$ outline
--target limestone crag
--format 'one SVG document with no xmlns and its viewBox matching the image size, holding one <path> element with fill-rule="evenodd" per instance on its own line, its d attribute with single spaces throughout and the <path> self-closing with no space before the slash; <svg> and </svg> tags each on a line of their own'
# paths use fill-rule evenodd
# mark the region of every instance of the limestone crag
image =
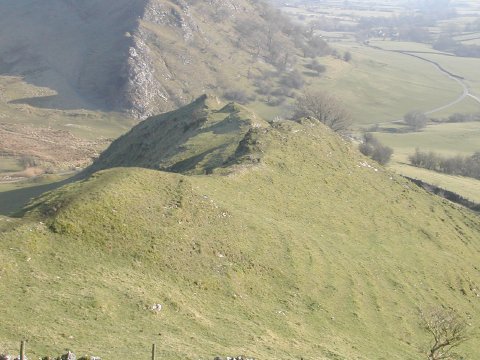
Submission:
<svg viewBox="0 0 480 360">
<path fill-rule="evenodd" d="M 155 69 L 151 55 L 151 51 L 143 39 L 141 31 L 133 37 L 132 45 L 129 49 L 128 55 L 123 73 L 127 74 L 125 82 L 120 91 L 119 101 L 116 105 L 120 108 L 128 111 L 133 115 L 140 118 L 144 118 L 159 112 L 165 111 L 168 107 L 169 96 L 167 92 L 155 77 Z"/>
</svg>

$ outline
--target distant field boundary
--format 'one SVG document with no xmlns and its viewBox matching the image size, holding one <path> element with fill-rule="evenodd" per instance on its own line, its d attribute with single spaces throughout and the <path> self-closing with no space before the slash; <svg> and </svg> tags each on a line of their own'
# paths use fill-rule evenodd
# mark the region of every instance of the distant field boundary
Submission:
<svg viewBox="0 0 480 360">
<path fill-rule="evenodd" d="M 453 192 L 434 185 L 430 184 L 418 179 L 412 178 L 407 176 L 403 176 L 407 179 L 414 183 L 418 186 L 429 192 L 439 196 L 450 201 L 461 205 L 475 212 L 480 214 L 480 204 L 472 201 L 458 194 Z"/>
<path fill-rule="evenodd" d="M 432 60 L 424 58 L 415 54 L 430 54 L 455 57 L 457 56 L 451 54 L 440 52 L 417 51 L 401 50 L 395 50 L 385 49 L 381 47 L 367 43 L 364 44 L 374 49 L 389 52 L 399 53 L 404 55 L 409 56 L 425 61 L 434 65 L 441 71 L 447 74 L 452 77 L 462 80 L 465 80 L 465 78 L 451 72 L 438 63 Z"/>
<path fill-rule="evenodd" d="M 454 55 L 442 53 L 426 52 L 413 51 L 399 50 L 391 50 L 391 51 L 399 53 L 413 57 L 430 63 L 434 65 L 440 69 L 438 70 L 440 70 L 445 73 L 452 77 L 462 80 L 465 80 L 465 78 L 459 75 L 453 73 L 446 69 L 441 65 L 437 62 L 429 59 L 424 58 L 415 54 L 430 54 L 446 56 L 450 56 L 457 57 Z"/>
</svg>

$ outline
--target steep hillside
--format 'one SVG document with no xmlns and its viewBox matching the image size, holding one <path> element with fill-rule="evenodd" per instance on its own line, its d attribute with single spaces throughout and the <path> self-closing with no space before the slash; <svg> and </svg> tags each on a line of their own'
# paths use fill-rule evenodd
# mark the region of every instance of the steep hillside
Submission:
<svg viewBox="0 0 480 360">
<path fill-rule="evenodd" d="M 258 119 L 253 125 L 251 113 L 244 109 L 227 114 L 238 105 L 214 105 L 204 98 L 184 109 L 163 118 L 166 129 L 183 128 L 200 108 L 210 113 L 197 130 L 171 132 L 172 137 L 145 137 L 145 158 L 138 159 L 133 133 L 145 136 L 161 125 L 158 118 L 148 120 L 111 146 L 98 164 L 134 164 L 120 158 L 121 153 L 143 166 L 169 168 L 182 156 L 151 155 L 164 153 L 162 142 L 185 144 L 186 151 L 213 153 L 209 150 L 221 142 L 227 147 L 235 143 L 235 149 L 218 153 L 221 160 L 206 163 L 201 160 L 176 170 L 186 174 L 130 167 L 106 169 L 46 195 L 29 206 L 21 220 L 0 219 L 0 290 L 2 294 L 0 346 L 11 353 L 21 338 L 29 339 L 30 356 L 53 354 L 66 348 L 108 359 L 148 357 L 150 344 L 156 342 L 161 359 L 206 359 L 243 354 L 262 359 L 424 359 L 429 339 L 419 326 L 419 310 L 440 304 L 452 307 L 468 319 L 471 330 L 480 326 L 480 221 L 478 216 L 461 209 L 372 164 L 345 141 L 320 124 L 284 122 L 268 124 Z M 473 360 L 480 355 L 474 340 L 457 349 Z M 210 175 L 199 175 L 201 166 L 209 169 Z M 237 114 L 230 127 L 225 123 Z M 217 124 L 207 124 L 218 116 Z M 178 140 L 179 133 L 189 135 Z"/>
<path fill-rule="evenodd" d="M 253 89 L 254 77 L 267 70 L 285 69 L 294 63 L 297 56 L 295 48 L 305 43 L 301 31 L 293 32 L 291 24 L 263 1 L 214 0 L 210 1 L 176 0 L 87 0 L 83 1 L 55 0 L 47 2 L 32 0 L 0 1 L 0 76 L 20 76 L 28 83 L 45 89 L 44 96 L 34 96 L 16 100 L 34 107 L 62 109 L 112 109 L 126 111 L 140 118 L 170 110 L 191 101 L 206 91 L 216 92 L 220 95 L 234 87 L 241 89 L 246 86 Z"/>
</svg>

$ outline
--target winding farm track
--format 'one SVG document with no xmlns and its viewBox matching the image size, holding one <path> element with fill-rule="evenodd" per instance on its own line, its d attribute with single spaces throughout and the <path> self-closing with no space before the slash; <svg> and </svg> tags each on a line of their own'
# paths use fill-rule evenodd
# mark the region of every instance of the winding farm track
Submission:
<svg viewBox="0 0 480 360">
<path fill-rule="evenodd" d="M 429 52 L 398 50 L 391 50 L 382 48 L 378 46 L 371 45 L 367 43 L 363 43 L 369 47 L 381 51 L 397 53 L 412 57 L 428 63 L 435 67 L 443 74 L 460 85 L 463 90 L 462 94 L 454 100 L 448 103 L 430 110 L 425 111 L 425 114 L 429 115 L 446 109 L 451 107 L 461 102 L 467 97 L 471 98 L 480 104 L 480 98 L 470 92 L 469 86 L 465 83 L 465 78 L 449 71 L 443 67 L 438 63 L 432 60 L 423 57 L 418 54 L 432 54 L 449 56 L 453 56 L 455 55 L 441 53 Z M 385 123 L 401 121 L 404 119 L 399 119 Z"/>
</svg>

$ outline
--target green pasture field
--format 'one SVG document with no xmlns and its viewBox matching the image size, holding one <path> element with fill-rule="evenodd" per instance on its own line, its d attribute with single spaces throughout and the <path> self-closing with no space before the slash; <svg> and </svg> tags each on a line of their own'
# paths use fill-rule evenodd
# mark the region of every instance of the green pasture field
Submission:
<svg viewBox="0 0 480 360">
<path fill-rule="evenodd" d="M 253 110 L 256 114 L 260 115 L 263 119 L 274 120 L 278 117 L 283 118 L 288 117 L 292 113 L 293 105 L 293 99 L 288 99 L 284 105 L 280 106 L 275 106 L 277 107 L 270 106 L 264 102 L 260 101 L 256 101 L 249 104 L 248 103 L 248 107 Z"/>
<path fill-rule="evenodd" d="M 334 9 L 331 13 L 331 15 L 341 18 L 348 19 L 357 19 L 361 17 L 381 17 L 385 18 L 388 17 L 392 17 L 398 15 L 399 13 L 397 8 L 392 7 L 391 9 L 385 10 L 368 10 Z"/>
<path fill-rule="evenodd" d="M 480 96 L 480 58 L 455 57 L 436 54 L 422 54 L 422 57 L 432 60 L 438 63 L 448 70 L 456 74 L 465 78 L 465 82 L 469 85 L 472 91 L 476 96 Z"/>
<path fill-rule="evenodd" d="M 40 99 L 45 96 L 49 96 L 53 94 L 51 90 L 30 84 L 19 77 L 9 76 L 0 76 L 0 122 L 10 124 L 24 125 L 41 128 L 49 128 L 69 131 L 78 138 L 91 140 L 104 139 L 113 139 L 125 132 L 133 125 L 134 121 L 119 113 L 95 110 L 71 109 L 65 110 L 51 109 L 24 103 L 24 99 Z M 19 189 L 25 187 L 29 188 L 34 185 L 44 185 L 52 181 L 48 176 L 29 181 L 0 184 L 0 214 L 6 209 L 17 208 L 25 203 L 26 195 L 41 194 L 28 189 L 22 193 Z M 25 170 L 14 156 L 0 156 L 0 174 L 7 175 L 12 172 Z M 8 196 L 3 192 L 9 192 Z"/>
<path fill-rule="evenodd" d="M 335 46 L 343 51 L 348 51 L 352 53 L 353 59 L 350 63 L 340 62 L 330 58 L 323 60 L 327 67 L 327 73 L 319 79 L 313 79 L 310 84 L 311 88 L 326 89 L 340 97 L 352 113 L 355 124 L 361 125 L 388 122 L 402 118 L 405 113 L 414 109 L 425 111 L 438 107 L 454 100 L 462 94 L 462 90 L 460 86 L 440 72 L 432 65 L 417 59 L 400 54 L 382 51 L 353 43 L 348 45 L 343 43 Z"/>
<path fill-rule="evenodd" d="M 458 16 L 446 20 L 438 21 L 438 24 L 441 26 L 451 24 L 463 26 L 465 26 L 473 22 L 478 18 L 478 14 L 474 11 L 469 11 L 471 12 L 464 12 L 466 13 L 458 12 L 457 11 Z"/>
<path fill-rule="evenodd" d="M 451 115 L 455 113 L 471 114 L 480 113 L 480 104 L 476 101 L 470 97 L 466 97 L 460 102 L 446 109 L 438 111 L 428 114 L 429 117 L 439 119 L 446 118 Z"/>
<path fill-rule="evenodd" d="M 452 156 L 459 154 L 468 155 L 480 150 L 480 122 L 472 123 L 440 124 L 431 124 L 421 132 L 415 133 L 381 133 L 377 134 L 380 140 L 394 149 L 395 154 L 392 160 L 391 168 L 404 175 L 420 179 L 457 193 L 476 202 L 480 201 L 480 181 L 466 178 L 446 175 L 423 169 L 419 169 L 408 165 L 408 156 L 414 152 L 416 147 Z M 422 54 L 420 56 L 436 61 L 448 70 L 466 77 L 465 83 L 476 89 L 475 85 L 480 78 L 479 68 L 480 64 L 480 59 L 467 59 L 435 54 Z M 432 113 L 429 117 L 444 118 L 454 113 L 480 113 L 480 103 L 468 96 L 460 102 L 446 109 Z M 371 44 L 387 49 L 424 52 L 437 52 L 428 45 L 408 42 L 372 41 Z M 418 95 L 422 105 L 414 108 L 420 110 L 427 110 L 423 105 L 430 96 L 427 92 L 428 97 Z M 444 83 L 447 88 L 452 86 L 458 89 L 458 85 L 444 77 L 448 84 Z M 402 126 L 391 125 L 391 128 L 402 128 Z M 379 61 L 388 57 L 378 56 Z M 433 71 L 439 73 L 437 69 L 430 66 Z"/>
<path fill-rule="evenodd" d="M 334 18 L 346 23 L 356 24 L 361 17 L 392 17 L 398 15 L 400 9 L 394 6 L 375 9 L 343 9 L 340 4 L 322 4 L 322 6 L 308 6 L 296 7 L 286 6 L 281 8 L 283 12 L 297 17 L 301 16 L 305 17 L 305 21 L 310 21 L 322 16 L 326 16 L 330 18 Z"/>
<path fill-rule="evenodd" d="M 62 110 L 36 106 L 27 102 L 56 94 L 49 89 L 42 88 L 26 82 L 20 77 L 0 76 L 0 123 L 31 126 L 35 128 L 51 128 L 57 130 L 65 130 L 70 132 L 78 138 L 87 140 L 110 139 L 116 138 L 129 129 L 136 121 L 116 112 L 108 112 L 92 109 L 88 110 L 77 109 Z M 0 156 L 0 174 L 25 170 L 16 158 L 12 156 Z M 11 203 L 16 201 L 16 197 L 11 197 L 7 203 L 0 201 L 0 213 L 4 207 L 17 207 Z M 14 184 L 16 188 L 27 186 L 31 183 L 22 181 Z M 10 184 L 0 184 L 0 193 L 2 193 L 12 185 Z M 24 204 L 24 194 L 18 196 L 18 204 Z"/>
<path fill-rule="evenodd" d="M 398 160 L 405 162 L 409 155 L 413 154 L 416 148 L 429 151 L 434 151 L 448 156 L 463 155 L 470 155 L 475 152 L 480 150 L 480 122 L 468 122 L 464 123 L 450 123 L 429 125 L 423 130 L 418 132 L 398 133 L 374 133 L 384 143 L 394 148 Z"/>
</svg>

